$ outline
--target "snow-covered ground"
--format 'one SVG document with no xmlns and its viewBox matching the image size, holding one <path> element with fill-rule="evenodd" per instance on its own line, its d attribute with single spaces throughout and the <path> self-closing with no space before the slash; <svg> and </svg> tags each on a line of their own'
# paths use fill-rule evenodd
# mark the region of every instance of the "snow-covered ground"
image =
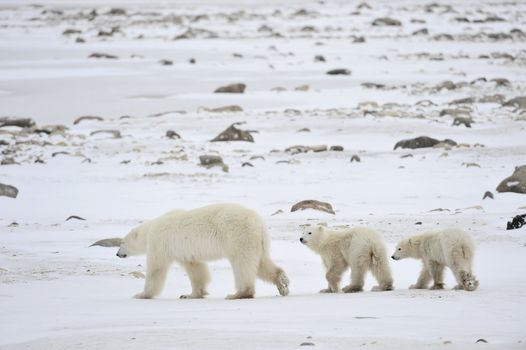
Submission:
<svg viewBox="0 0 526 350">
<path fill-rule="evenodd" d="M 10 127 L 0 127 L 0 160 L 11 158 L 16 164 L 0 165 L 0 182 L 18 187 L 18 198 L 0 197 L 0 349 L 112 349 L 116 348 L 193 349 L 296 349 L 313 342 L 315 348 L 428 349 L 526 349 L 526 228 L 506 232 L 506 220 L 526 210 L 525 194 L 497 193 L 494 188 L 519 165 L 526 164 L 526 115 L 523 109 L 504 105 L 506 100 L 526 95 L 526 6 L 525 2 L 441 1 L 439 5 L 414 0 L 361 2 L 255 1 L 230 0 L 212 1 L 39 1 L 5 0 L 0 3 L 0 115 L 34 118 L 41 133 Z M 234 290 L 231 270 L 226 260 L 213 263 L 209 298 L 202 300 L 178 300 L 191 287 L 181 267 L 173 265 L 163 294 L 155 300 L 137 300 L 130 297 L 142 289 L 144 281 L 129 273 L 144 270 L 145 258 L 117 259 L 114 249 L 88 246 L 98 239 L 125 235 L 134 225 L 175 208 L 191 208 L 219 202 L 236 202 L 257 210 L 267 222 L 272 239 L 272 256 L 291 278 L 291 296 L 279 298 L 273 286 L 258 282 L 255 300 L 227 301 L 223 297 Z M 475 272 L 482 286 L 476 292 L 407 290 L 418 276 L 418 261 L 392 262 L 396 288 L 394 292 L 326 295 L 316 293 L 326 285 L 320 259 L 299 243 L 300 225 L 319 222 L 331 225 L 374 226 L 384 235 L 391 251 L 402 236 L 455 225 L 471 231 L 477 242 Z M 460 146 L 392 150 L 398 141 L 423 135 L 456 141 Z M 245 122 L 240 128 L 253 131 L 254 142 L 208 142 L 234 122 Z M 336 215 L 313 211 L 289 212 L 292 205 L 307 198 L 332 203 Z M 345 150 L 295 154 L 285 151 L 289 146 L 340 145 Z M 220 154 L 230 170 L 200 167 L 199 155 Z M 244 94 L 212 94 L 217 87 L 239 81 L 248 85 Z M 374 26 L 370 23 L 381 16 L 400 20 L 401 26 Z M 237 104 L 242 112 L 213 113 L 206 109 Z M 454 115 L 473 118 L 472 127 L 452 126 Z M 332 76 L 325 73 L 339 67 L 353 71 L 350 76 Z M 116 59 L 87 58 L 95 52 L 116 55 Z M 120 139 L 107 133 L 91 134 L 94 130 L 119 130 Z M 72 121 L 87 114 L 104 120 Z M 179 133 L 181 140 L 165 137 L 168 129 Z M 486 191 L 492 191 L 496 198 L 481 199 Z M 454 286 L 453 277 L 447 274 L 447 286 Z M 86 219 L 65 221 L 72 214 Z M 350 162 L 352 155 L 359 155 L 361 162 Z M 171 60 L 173 65 L 161 65 L 161 59 Z M 471 96 L 474 101 L 452 102 Z M 367 279 L 368 291 L 375 281 Z M 424 28 L 428 34 L 413 34 Z M 378 88 L 364 83 L 384 84 Z"/>
</svg>

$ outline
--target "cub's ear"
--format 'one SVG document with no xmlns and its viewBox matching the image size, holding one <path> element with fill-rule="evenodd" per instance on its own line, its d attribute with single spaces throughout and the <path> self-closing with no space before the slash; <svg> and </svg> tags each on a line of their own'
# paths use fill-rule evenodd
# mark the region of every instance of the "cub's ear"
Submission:
<svg viewBox="0 0 526 350">
<path fill-rule="evenodd" d="M 324 232 L 325 228 L 325 227 L 321 225 L 317 225 L 317 232 L 321 233 Z"/>
<path fill-rule="evenodd" d="M 408 241 L 409 246 L 411 246 L 413 243 L 411 237 Z"/>
</svg>

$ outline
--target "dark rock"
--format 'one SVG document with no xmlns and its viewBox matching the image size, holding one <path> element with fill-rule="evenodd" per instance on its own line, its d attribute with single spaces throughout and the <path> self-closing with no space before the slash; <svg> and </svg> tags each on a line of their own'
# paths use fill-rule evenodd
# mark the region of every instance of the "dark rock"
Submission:
<svg viewBox="0 0 526 350">
<path fill-rule="evenodd" d="M 492 192 L 490 191 L 486 191 L 483 196 L 483 200 L 487 198 L 495 199 L 494 198 L 494 196 Z"/>
<path fill-rule="evenodd" d="M 476 99 L 473 97 L 466 97 L 468 98 L 457 99 L 450 102 L 449 101 L 450 106 L 452 104 L 472 104 L 476 102 Z"/>
<path fill-rule="evenodd" d="M 242 165 L 242 167 L 248 166 L 249 167 L 254 167 L 254 165 L 252 163 L 248 162 L 243 162 Z"/>
<path fill-rule="evenodd" d="M 196 64 L 196 59 L 194 58 L 190 58 L 188 62 L 191 64 Z"/>
<path fill-rule="evenodd" d="M 412 139 L 408 139 L 402 140 L 396 143 L 394 147 L 394 151 L 399 147 L 404 149 L 408 148 L 411 149 L 426 148 L 433 147 L 441 143 L 448 144 L 446 145 L 454 146 L 458 144 L 452 140 L 448 139 L 442 141 L 432 138 L 426 136 L 422 136 Z"/>
<path fill-rule="evenodd" d="M 429 30 L 426 28 L 422 28 L 422 29 L 414 31 L 412 34 L 413 36 L 422 35 L 427 35 L 429 34 Z"/>
<path fill-rule="evenodd" d="M 520 228 L 526 224 L 525 220 L 526 218 L 526 214 L 521 214 L 523 215 L 518 215 L 513 218 L 512 221 L 507 222 L 507 230 L 517 229 Z"/>
<path fill-rule="evenodd" d="M 314 58 L 314 62 L 326 62 L 326 60 L 324 56 L 320 55 L 316 55 Z"/>
<path fill-rule="evenodd" d="M 35 123 L 33 119 L 29 118 L 21 118 L 5 117 L 1 117 L 0 120 L 0 129 L 1 127 L 10 126 L 14 126 L 24 128 L 29 128 L 35 126 Z"/>
<path fill-rule="evenodd" d="M 68 221 L 73 219 L 85 221 L 86 219 L 76 215 L 72 215 L 68 217 L 65 221 Z"/>
<path fill-rule="evenodd" d="M 82 33 L 82 31 L 77 29 L 73 29 L 69 28 L 71 29 L 67 29 L 63 31 L 62 35 L 66 35 L 65 36 L 74 34 L 78 34 Z"/>
<path fill-rule="evenodd" d="M 4 196 L 12 198 L 16 198 L 19 192 L 17 188 L 13 186 L 0 183 L 0 196 Z"/>
<path fill-rule="evenodd" d="M 520 96 L 509 100 L 504 103 L 503 106 L 509 107 L 515 107 L 521 109 L 526 109 L 526 96 Z M 1 123 L 1 119 L 0 121 Z"/>
<path fill-rule="evenodd" d="M 461 125 L 462 124 L 469 128 L 471 128 L 471 123 L 474 121 L 470 118 L 462 117 L 455 117 L 452 125 L 455 126 Z"/>
<path fill-rule="evenodd" d="M 167 135 L 165 136 L 171 139 L 180 139 L 181 137 L 178 133 L 172 130 L 168 130 L 165 135 Z"/>
<path fill-rule="evenodd" d="M 228 172 L 229 170 L 228 166 L 224 163 L 222 157 L 217 155 L 201 155 L 200 157 L 199 155 L 200 165 L 205 167 L 209 169 L 215 167 L 220 167 L 224 172 Z"/>
<path fill-rule="evenodd" d="M 207 108 L 205 107 L 201 109 L 205 111 L 207 112 L 220 113 L 230 112 L 228 113 L 242 112 L 243 110 L 240 106 L 236 105 L 227 105 L 229 106 L 225 106 L 214 108 Z"/>
<path fill-rule="evenodd" d="M 511 83 L 508 79 L 502 78 L 493 78 L 495 79 L 491 79 L 491 81 L 496 83 L 496 87 L 497 86 L 511 87 Z"/>
<path fill-rule="evenodd" d="M 241 125 L 245 123 L 234 123 L 226 129 L 213 139 L 212 138 L 211 142 L 227 141 L 239 141 L 254 142 L 253 136 L 250 134 L 257 131 L 247 130 L 241 130 L 235 127 L 237 125 Z"/>
<path fill-rule="evenodd" d="M 367 88 L 381 89 L 387 87 L 383 84 L 369 82 L 365 82 L 361 84 L 362 87 Z"/>
<path fill-rule="evenodd" d="M 160 64 L 166 66 L 168 66 L 173 65 L 173 61 L 171 60 L 165 59 L 163 59 L 159 61 Z"/>
<path fill-rule="evenodd" d="M 488 343 L 488 341 L 482 338 L 480 339 L 479 339 L 475 342 L 477 343 L 481 342 L 484 343 Z"/>
<path fill-rule="evenodd" d="M 350 75 L 351 73 L 351 71 L 347 69 L 339 68 L 341 69 L 334 69 L 330 70 L 325 74 L 332 75 Z"/>
<path fill-rule="evenodd" d="M 93 53 L 87 58 L 94 58 L 101 59 L 99 58 L 108 59 L 116 59 L 119 57 L 114 55 L 103 53 Z"/>
<path fill-rule="evenodd" d="M 119 26 L 115 26 L 108 30 L 99 30 L 98 34 L 96 35 L 99 37 L 110 37 L 114 35 L 116 33 L 120 32 L 120 28 Z"/>
<path fill-rule="evenodd" d="M 365 43 L 366 40 L 364 36 L 354 36 L 353 40 L 351 41 L 354 43 Z"/>
<path fill-rule="evenodd" d="M 75 40 L 76 43 L 85 43 L 86 41 L 85 39 L 81 37 L 77 37 Z"/>
<path fill-rule="evenodd" d="M 357 162 L 361 162 L 361 160 L 359 156 L 357 155 L 353 155 L 350 160 L 351 163 L 356 161 Z"/>
<path fill-rule="evenodd" d="M 378 18 L 373 21 L 372 24 L 374 26 L 400 26 L 403 24 L 398 20 L 387 17 L 381 17 L 383 18 Z"/>
<path fill-rule="evenodd" d="M 449 90 L 453 90 L 457 87 L 456 84 L 449 80 L 445 80 L 447 81 L 444 81 L 435 86 L 435 89 L 439 91 L 443 89 Z"/>
<path fill-rule="evenodd" d="M 512 192 L 517 193 L 526 194 L 526 165 L 521 165 L 523 166 L 516 167 L 514 172 L 511 176 L 506 178 L 500 182 L 496 189 L 499 192 Z"/>
<path fill-rule="evenodd" d="M 81 122 L 81 121 L 88 120 L 104 121 L 105 120 L 101 117 L 95 116 L 82 116 L 78 118 L 72 123 L 75 125 Z"/>
<path fill-rule="evenodd" d="M 331 204 L 329 203 L 319 201 L 315 200 L 305 200 L 299 202 L 292 206 L 291 211 L 292 212 L 299 210 L 311 209 L 321 211 L 332 214 L 335 214 Z"/>
<path fill-rule="evenodd" d="M 106 14 L 106 15 L 117 16 L 124 16 L 126 15 L 126 11 L 124 9 L 120 8 L 111 8 Z"/>
<path fill-rule="evenodd" d="M 1 160 L 0 165 L 4 166 L 7 165 L 14 165 L 19 163 L 16 163 L 15 159 L 11 157 L 8 157 Z"/>
<path fill-rule="evenodd" d="M 113 135 L 114 138 L 120 138 L 122 137 L 120 131 L 118 130 L 112 129 L 109 129 L 105 130 L 97 130 L 90 133 L 90 137 L 91 136 L 103 133 L 107 133 Z"/>
<path fill-rule="evenodd" d="M 244 93 L 245 89 L 246 89 L 246 85 L 242 83 L 235 83 L 237 84 L 232 84 L 220 87 L 215 90 L 214 93 Z"/>
<path fill-rule="evenodd" d="M 344 147 L 339 145 L 333 145 L 335 146 L 331 146 L 329 150 L 332 151 L 340 151 L 338 152 L 344 151 Z"/>
</svg>

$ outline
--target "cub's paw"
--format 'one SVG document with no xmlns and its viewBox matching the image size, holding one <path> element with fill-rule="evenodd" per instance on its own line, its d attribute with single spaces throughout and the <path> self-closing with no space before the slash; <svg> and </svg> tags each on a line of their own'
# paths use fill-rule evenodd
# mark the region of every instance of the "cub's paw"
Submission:
<svg viewBox="0 0 526 350">
<path fill-rule="evenodd" d="M 181 294 L 180 299 L 202 299 L 206 296 L 203 294 L 188 294 L 186 295 L 182 295 Z"/>
<path fill-rule="evenodd" d="M 277 281 L 276 285 L 278 289 L 279 294 L 282 296 L 287 296 L 289 293 L 289 289 L 288 287 L 290 282 L 288 278 L 285 274 L 281 274 L 283 275 L 280 275 Z"/>
<path fill-rule="evenodd" d="M 443 290 L 445 287 L 444 283 L 437 283 L 439 284 L 435 284 L 428 289 L 432 290 Z"/>
<path fill-rule="evenodd" d="M 133 297 L 133 298 L 138 299 L 150 299 L 153 297 L 149 295 L 144 292 L 140 292 L 142 293 L 135 294 Z"/>
<path fill-rule="evenodd" d="M 345 287 L 341 290 L 345 293 L 356 293 L 364 291 L 362 286 L 352 286 L 350 285 Z"/>
</svg>

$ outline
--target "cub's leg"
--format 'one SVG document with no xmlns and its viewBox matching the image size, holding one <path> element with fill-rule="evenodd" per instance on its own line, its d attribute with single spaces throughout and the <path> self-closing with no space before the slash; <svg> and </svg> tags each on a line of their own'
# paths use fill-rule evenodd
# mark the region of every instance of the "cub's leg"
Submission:
<svg viewBox="0 0 526 350">
<path fill-rule="evenodd" d="M 422 267 L 422 269 L 416 283 L 410 286 L 409 289 L 426 289 L 431 281 L 432 277 L 427 264 L 425 262 Z"/>
<path fill-rule="evenodd" d="M 445 266 L 436 262 L 430 262 L 429 265 L 429 270 L 431 275 L 434 282 L 434 284 L 429 288 L 432 290 L 440 290 L 444 289 L 444 270 Z"/>
</svg>

